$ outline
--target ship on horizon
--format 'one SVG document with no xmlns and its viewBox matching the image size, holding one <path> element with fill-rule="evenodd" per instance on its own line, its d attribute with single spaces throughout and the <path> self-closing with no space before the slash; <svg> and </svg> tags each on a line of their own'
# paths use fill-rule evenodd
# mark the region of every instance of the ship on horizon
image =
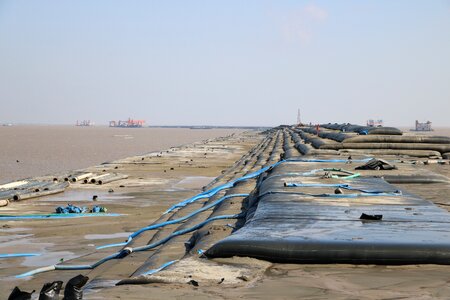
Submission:
<svg viewBox="0 0 450 300">
<path fill-rule="evenodd" d="M 94 123 L 90 121 L 92 120 L 87 120 L 79 121 L 77 119 L 75 126 L 83 126 L 81 127 L 93 126 L 94 124 Z"/>
<path fill-rule="evenodd" d="M 145 123 L 145 120 L 135 120 L 130 118 L 126 121 L 121 121 L 123 120 L 115 121 L 114 120 L 109 122 L 109 127 L 131 128 L 142 128 Z"/>
</svg>

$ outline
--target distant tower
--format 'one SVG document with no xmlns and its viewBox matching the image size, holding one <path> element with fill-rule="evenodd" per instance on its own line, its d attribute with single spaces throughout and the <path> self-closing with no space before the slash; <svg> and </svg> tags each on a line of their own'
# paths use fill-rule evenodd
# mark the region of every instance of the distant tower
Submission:
<svg viewBox="0 0 450 300">
<path fill-rule="evenodd" d="M 298 109 L 297 120 L 297 124 L 300 125 L 301 124 L 301 120 L 300 109 Z"/>
</svg>

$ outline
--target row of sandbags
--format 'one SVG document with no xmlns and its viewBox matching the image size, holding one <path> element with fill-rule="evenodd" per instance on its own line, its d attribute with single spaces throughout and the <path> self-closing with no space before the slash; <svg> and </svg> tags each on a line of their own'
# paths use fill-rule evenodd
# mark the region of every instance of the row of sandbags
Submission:
<svg viewBox="0 0 450 300">
<path fill-rule="evenodd" d="M 429 150 L 436 151 L 442 153 L 450 152 L 450 144 L 440 144 L 418 143 L 365 143 L 353 143 L 343 142 L 345 143 L 324 144 L 320 146 L 320 149 L 332 149 L 336 150 L 345 149 L 380 149 L 413 150 Z"/>
<path fill-rule="evenodd" d="M 319 132 L 316 128 L 310 127 L 301 127 L 297 129 L 299 129 L 304 132 L 315 135 L 319 137 L 328 139 L 333 140 L 339 142 L 341 142 L 353 136 L 351 135 L 335 131 L 323 131 L 319 130 Z"/>
<path fill-rule="evenodd" d="M 301 127 L 297 128 L 304 132 L 316 135 L 321 138 L 333 140 L 339 142 L 353 142 L 351 143 L 366 142 L 370 143 L 372 142 L 376 143 L 380 142 L 391 143 L 419 143 L 442 144 L 450 144 L 450 137 L 442 136 L 430 136 L 408 135 L 397 135 L 375 134 L 371 130 L 371 134 L 367 135 L 357 135 L 347 134 L 342 132 L 332 131 L 322 131 L 312 127 Z"/>
<path fill-rule="evenodd" d="M 341 124 L 336 124 L 338 123 L 333 124 L 329 123 L 330 124 L 321 124 L 320 127 L 328 129 L 335 130 L 342 132 L 354 132 L 363 135 L 403 135 L 402 131 L 397 128 L 393 127 L 374 127 L 364 126 L 347 123 Z"/>
<path fill-rule="evenodd" d="M 301 127 L 294 130 L 306 143 L 311 144 L 315 149 L 328 150 L 336 150 L 340 152 L 352 151 L 359 153 L 376 154 L 399 155 L 405 155 L 421 157 L 441 156 L 445 158 L 449 156 L 450 148 L 450 138 L 442 136 L 391 135 L 353 135 L 340 132 L 333 130 L 339 130 L 332 128 L 317 131 L 314 127 Z"/>
</svg>

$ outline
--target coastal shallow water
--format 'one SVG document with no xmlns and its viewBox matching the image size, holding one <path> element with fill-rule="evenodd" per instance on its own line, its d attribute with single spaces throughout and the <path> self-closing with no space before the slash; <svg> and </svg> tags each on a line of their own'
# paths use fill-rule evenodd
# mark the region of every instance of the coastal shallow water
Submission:
<svg viewBox="0 0 450 300">
<path fill-rule="evenodd" d="M 79 127 L 67 125 L 19 125 L 15 126 L 0 126 L 0 139 L 2 143 L 0 150 L 0 184 L 19 179 L 82 168 L 121 158 L 148 153 L 202 140 L 228 135 L 243 131 L 236 129 L 199 129 L 193 130 L 185 128 L 112 128 L 104 126 L 86 127 Z"/>
</svg>

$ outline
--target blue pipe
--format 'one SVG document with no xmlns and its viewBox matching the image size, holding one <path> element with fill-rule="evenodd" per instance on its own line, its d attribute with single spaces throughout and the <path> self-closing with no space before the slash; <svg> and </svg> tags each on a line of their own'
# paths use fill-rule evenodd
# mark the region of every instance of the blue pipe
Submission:
<svg viewBox="0 0 450 300">
<path fill-rule="evenodd" d="M 270 169 L 284 162 L 302 161 L 307 162 L 347 162 L 347 160 L 329 160 L 323 159 L 319 160 L 307 159 L 298 159 L 294 160 L 290 159 L 291 160 L 283 160 L 239 178 L 209 190 L 196 195 L 178 203 L 169 208 L 164 214 L 166 214 L 178 208 L 183 207 L 190 203 L 192 203 L 201 199 L 209 198 L 221 191 L 233 187 L 236 183 L 254 178 Z M 185 217 L 174 220 L 148 226 L 141 229 L 131 234 L 125 242 L 104 245 L 96 248 L 97 249 L 125 246 L 130 243 L 132 239 L 139 235 L 143 232 L 160 228 L 172 224 L 181 222 L 197 214 L 214 206 L 231 197 L 248 196 L 248 194 L 237 194 L 223 197 L 214 203 L 192 213 Z M 320 171 L 338 171 L 349 174 L 354 174 L 351 172 L 333 168 L 323 168 L 321 169 L 317 169 L 304 173 L 300 173 L 300 174 L 305 176 L 314 174 Z M 367 161 L 371 159 L 361 160 L 363 161 Z M 298 175 L 299 173 L 292 173 Z"/>
<path fill-rule="evenodd" d="M 194 196 L 174 205 L 167 210 L 164 214 L 166 214 L 178 208 L 183 207 L 200 199 L 209 198 L 221 191 L 233 187 L 237 183 L 251 179 L 256 177 L 281 163 L 281 161 L 269 166 L 268 166 L 244 176 L 214 188 L 210 190 L 206 191 Z"/>
<path fill-rule="evenodd" d="M 56 264 L 40 268 L 24 273 L 17 275 L 16 278 L 21 278 L 25 277 L 30 276 L 44 272 L 55 270 L 82 270 L 93 269 L 109 260 L 115 259 L 119 259 L 123 258 L 129 254 L 133 252 L 144 251 L 154 248 L 165 243 L 174 237 L 188 233 L 196 230 L 211 222 L 216 220 L 227 219 L 236 219 L 241 218 L 245 216 L 245 214 L 241 213 L 240 214 L 230 215 L 225 215 L 213 217 L 206 220 L 189 228 L 184 229 L 174 232 L 165 238 L 157 242 L 148 245 L 135 248 L 125 248 L 102 259 L 92 264 L 88 265 L 60 265 Z"/>
<path fill-rule="evenodd" d="M 62 219 L 71 218 L 94 217 L 114 217 L 121 216 L 121 214 L 115 213 L 75 213 L 71 214 L 57 214 L 35 215 L 0 215 L 0 220 L 4 220 L 6 221 L 10 220 L 39 219 Z"/>
<path fill-rule="evenodd" d="M 163 264 L 163 265 L 158 268 L 154 269 L 151 270 L 140 275 L 152 275 L 164 269 L 178 261 L 179 260 L 173 260 L 168 262 L 167 262 Z"/>
<path fill-rule="evenodd" d="M 250 194 L 241 194 L 233 194 L 227 195 L 210 204 L 206 205 L 203 207 L 187 215 L 177 219 L 171 220 L 156 224 L 151 225 L 140 229 L 130 234 L 126 242 L 113 244 L 109 244 L 97 247 L 96 249 L 102 249 L 112 247 L 121 246 L 125 246 L 130 243 L 133 239 L 142 233 L 146 231 L 152 230 L 164 227 L 170 225 L 180 223 L 198 214 L 211 208 L 216 206 L 226 200 L 235 197 L 246 197 Z"/>
<path fill-rule="evenodd" d="M 149 250 L 158 246 L 165 243 L 174 237 L 188 233 L 196 230 L 213 221 L 225 219 L 237 219 L 242 218 L 246 215 L 242 213 L 238 214 L 230 215 L 225 215 L 213 217 L 206 220 L 189 228 L 179 230 L 174 232 L 167 237 L 159 241 L 143 246 L 138 247 L 133 249 L 133 251 L 142 251 Z"/>
<path fill-rule="evenodd" d="M 237 183 L 251 179 L 257 177 L 268 170 L 277 166 L 283 163 L 294 162 L 330 162 L 347 163 L 349 160 L 337 159 L 290 159 L 286 160 L 282 160 L 271 165 L 264 167 L 259 170 L 246 175 L 214 188 L 196 195 L 192 197 L 178 203 L 169 208 L 164 214 L 166 214 L 178 208 L 183 207 L 200 199 L 209 198 L 221 191 L 233 187 Z M 368 159 L 354 160 L 351 161 L 355 162 L 367 162 L 373 158 L 366 158 Z M 316 172 L 320 170 L 327 170 L 329 169 L 318 169 Z M 339 169 L 331 169 L 328 170 L 339 170 Z M 350 172 L 346 173 L 354 174 Z"/>
<path fill-rule="evenodd" d="M 42 254 L 36 253 L 14 253 L 12 254 L 0 254 L 0 258 L 6 258 L 23 257 L 29 257 L 38 256 Z"/>
</svg>

